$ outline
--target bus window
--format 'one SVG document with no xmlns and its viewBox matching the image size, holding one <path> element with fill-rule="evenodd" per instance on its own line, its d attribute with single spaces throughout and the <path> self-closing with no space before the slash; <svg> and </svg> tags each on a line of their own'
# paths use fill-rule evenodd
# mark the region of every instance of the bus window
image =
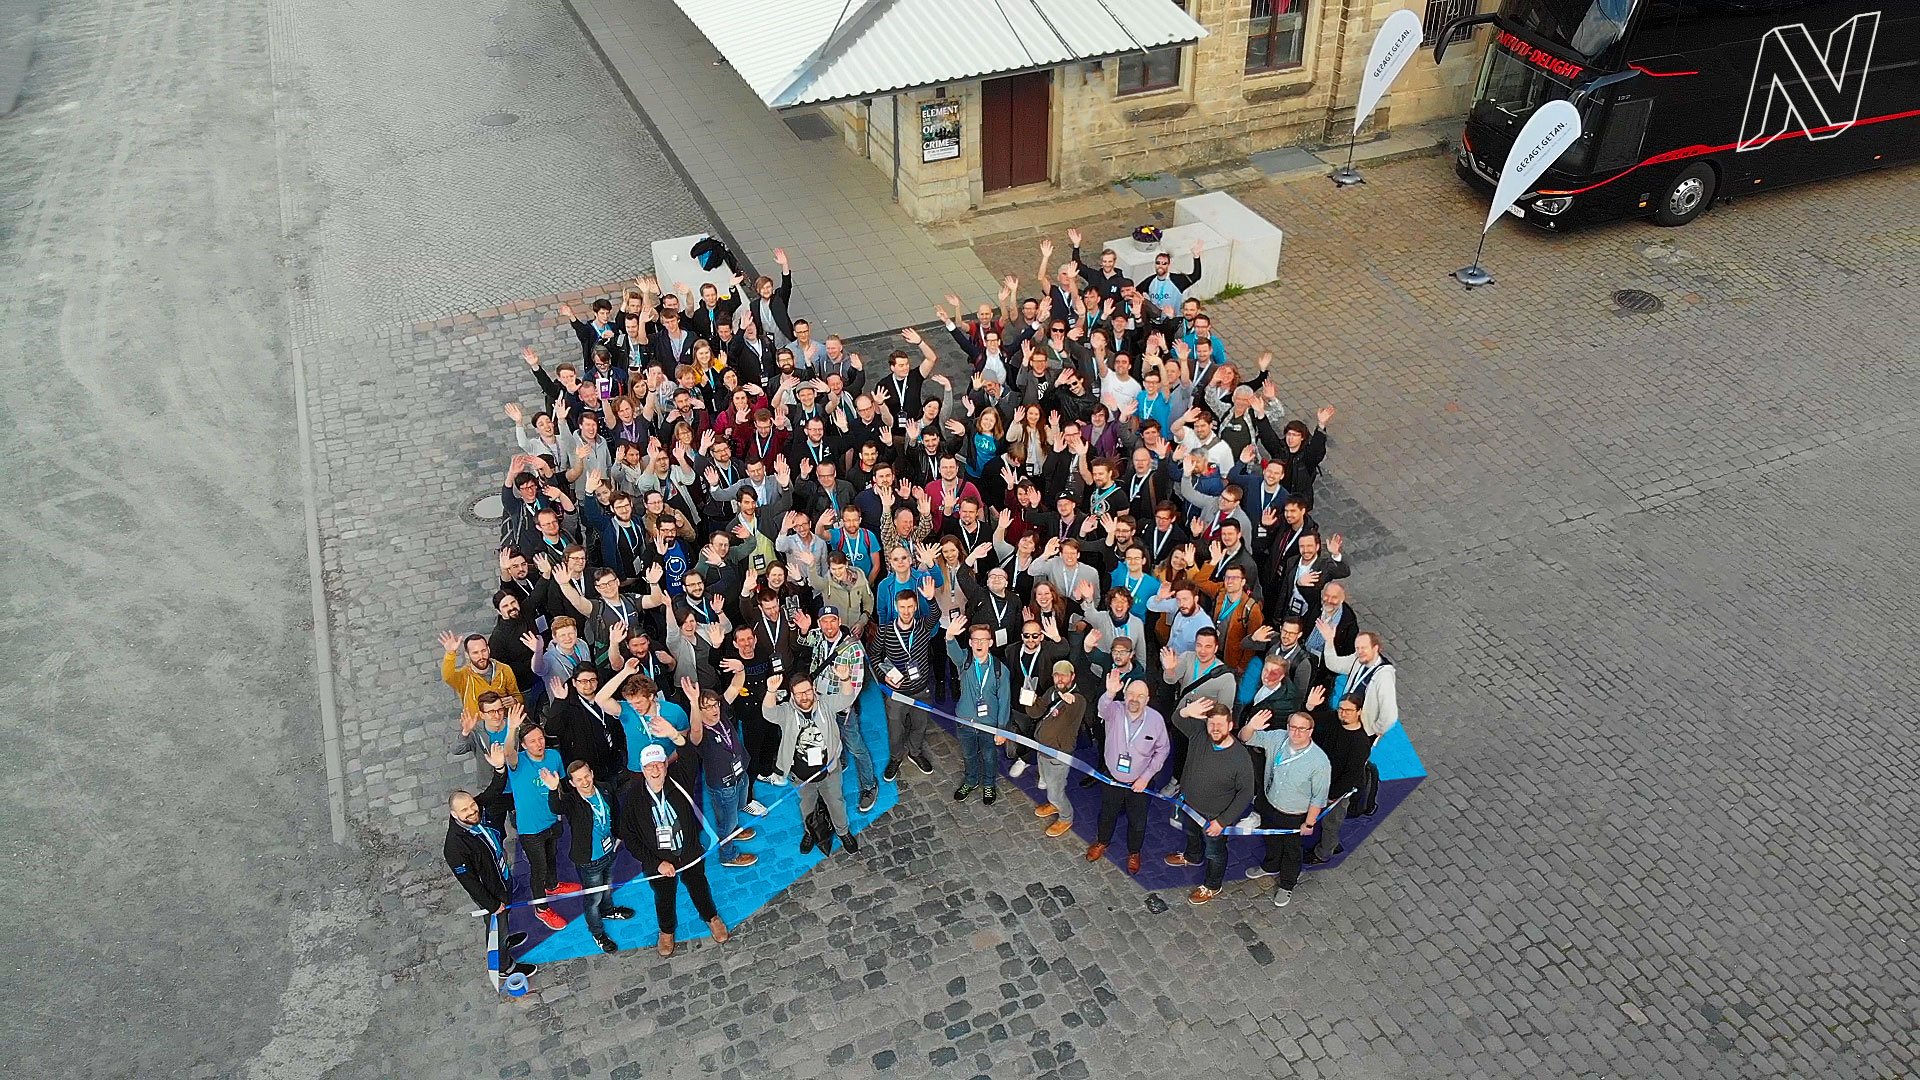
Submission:
<svg viewBox="0 0 1920 1080">
<path fill-rule="evenodd" d="M 1494 48 L 1488 51 L 1477 88 L 1472 114 L 1473 118 L 1503 133 L 1512 134 L 1546 101 L 1567 98 L 1572 90 L 1571 85 L 1522 60 L 1504 49 Z"/>
<path fill-rule="evenodd" d="M 1501 9 L 1503 16 L 1553 43 L 1590 59 L 1599 57 L 1622 40 L 1636 5 L 1636 0 L 1512 0 Z"/>
<path fill-rule="evenodd" d="M 1615 102 L 1599 129 L 1599 137 L 1590 171 L 1597 173 L 1609 173 L 1628 168 L 1641 160 L 1642 147 L 1653 103 L 1651 98 Z"/>
</svg>

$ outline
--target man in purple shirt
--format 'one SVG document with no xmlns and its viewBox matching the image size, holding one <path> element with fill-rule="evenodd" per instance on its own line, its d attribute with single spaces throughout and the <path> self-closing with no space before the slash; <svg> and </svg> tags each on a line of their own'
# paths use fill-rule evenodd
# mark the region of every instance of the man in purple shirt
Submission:
<svg viewBox="0 0 1920 1080">
<path fill-rule="evenodd" d="M 1123 809 L 1129 826 L 1127 872 L 1132 875 L 1140 870 L 1148 813 L 1148 787 L 1169 756 L 1170 749 L 1164 716 L 1148 706 L 1150 691 L 1146 681 L 1126 681 L 1117 670 L 1107 675 L 1107 691 L 1098 704 L 1105 729 L 1103 763 L 1110 780 L 1103 789 L 1096 842 L 1088 847 L 1086 857 L 1089 862 L 1099 861 L 1108 848 Z"/>
</svg>

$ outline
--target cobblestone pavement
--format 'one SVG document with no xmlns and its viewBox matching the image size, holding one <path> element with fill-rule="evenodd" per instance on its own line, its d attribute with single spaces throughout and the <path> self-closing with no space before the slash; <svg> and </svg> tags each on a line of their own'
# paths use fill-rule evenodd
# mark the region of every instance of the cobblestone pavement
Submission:
<svg viewBox="0 0 1920 1080">
<path fill-rule="evenodd" d="M 717 947 L 702 942 L 666 963 L 647 952 L 543 967 L 530 1000 L 496 1001 L 481 980 L 478 938 L 435 855 L 440 793 L 468 775 L 442 748 L 453 717 L 432 672 L 437 627 L 481 624 L 491 533 L 454 517 L 492 484 L 506 434 L 499 401 L 534 397 L 517 349 L 564 342 L 550 306 L 345 342 L 316 363 L 317 447 L 325 463 L 327 552 L 352 768 L 350 814 L 382 853 L 385 1001 L 345 1077 L 425 1070 L 460 1075 L 1169 1077 L 1203 1063 L 1218 1074 L 1365 1078 L 1411 1076 L 1903 1077 L 1915 1071 L 1914 669 L 1908 660 L 1920 583 L 1901 553 L 1920 539 L 1913 343 L 1920 232 L 1885 212 L 1920 197 L 1913 169 L 1833 183 L 1722 208 L 1682 232 L 1630 224 L 1557 239 L 1503 226 L 1489 246 L 1498 287 L 1467 295 L 1444 277 L 1468 255 L 1477 211 L 1438 158 L 1381 167 L 1354 193 L 1303 183 L 1244 196 L 1290 231 L 1282 283 L 1214 306 L 1234 352 L 1272 344 L 1291 412 L 1338 405 L 1323 521 L 1349 534 L 1355 601 L 1405 671 L 1404 715 L 1432 777 L 1343 872 L 1311 876 L 1285 913 L 1248 882 L 1197 912 L 1043 837 L 1023 800 L 956 806 L 943 793 L 957 756 L 943 739 L 934 781 L 909 775 L 900 807 L 872 827 L 858 856 L 835 856 Z M 1610 299 L 1622 287 L 1654 292 L 1662 312 L 1621 315 Z M 982 246 L 989 267 L 1030 242 Z"/>
</svg>

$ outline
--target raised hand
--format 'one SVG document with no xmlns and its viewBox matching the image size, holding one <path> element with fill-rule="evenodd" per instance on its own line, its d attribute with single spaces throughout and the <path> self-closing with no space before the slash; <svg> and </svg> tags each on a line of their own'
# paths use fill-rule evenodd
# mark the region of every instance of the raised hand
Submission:
<svg viewBox="0 0 1920 1080">
<path fill-rule="evenodd" d="M 1327 699 L 1327 687 L 1323 685 L 1316 685 L 1310 690 L 1306 700 L 1306 706 L 1309 711 L 1319 708 Z"/>
<path fill-rule="evenodd" d="M 780 266 L 783 272 L 790 272 L 790 265 L 787 253 L 783 248 L 775 248 L 773 252 L 773 257 L 777 265 Z"/>
<path fill-rule="evenodd" d="M 530 369 L 537 369 L 540 365 L 540 361 L 536 352 L 531 345 L 523 348 L 521 355 Z"/>
<path fill-rule="evenodd" d="M 1082 242 L 1082 235 L 1079 229 L 1075 228 L 1071 228 L 1067 230 L 1067 238 L 1073 247 L 1080 247 Z"/>
<path fill-rule="evenodd" d="M 477 714 L 471 711 L 463 711 L 459 721 L 462 737 L 470 736 L 478 724 L 479 718 Z"/>
<path fill-rule="evenodd" d="M 1200 240 L 1195 240 L 1191 246 L 1190 251 L 1192 256 L 1197 259 L 1204 253 L 1204 243 Z"/>
<path fill-rule="evenodd" d="M 573 308 L 568 303 L 562 303 L 559 308 L 560 313 L 562 317 L 570 321 L 575 321 L 576 316 Z"/>
<path fill-rule="evenodd" d="M 519 639 L 523 646 L 533 653 L 540 653 L 543 649 L 542 640 L 538 634 L 531 630 L 522 634 Z"/>
<path fill-rule="evenodd" d="M 1340 559 L 1342 555 L 1344 539 L 1342 534 L 1335 533 L 1328 537 L 1326 546 L 1329 553 L 1336 559 Z"/>
<path fill-rule="evenodd" d="M 506 744 L 496 744 L 489 747 L 485 757 L 492 769 L 496 771 L 506 769 Z"/>
<path fill-rule="evenodd" d="M 542 769 L 539 773 L 539 778 L 541 782 L 548 790 L 553 791 L 558 790 L 560 776 L 552 769 Z"/>
<path fill-rule="evenodd" d="M 504 410 L 505 415 L 518 426 L 524 422 L 524 414 L 520 405 L 515 402 L 510 402 L 505 405 Z"/>
<path fill-rule="evenodd" d="M 1317 426 L 1324 427 L 1336 414 L 1336 409 L 1330 406 L 1321 408 L 1316 412 Z"/>
<path fill-rule="evenodd" d="M 1254 630 L 1249 636 L 1256 643 L 1263 644 L 1275 638 L 1275 630 L 1270 625 L 1263 625 Z"/>
<path fill-rule="evenodd" d="M 460 643 L 460 639 L 458 635 L 450 631 L 444 631 L 439 634 L 439 641 L 445 652 L 451 654 L 456 652 Z"/>
<path fill-rule="evenodd" d="M 921 344 L 922 339 L 917 329 L 910 327 L 902 328 L 901 334 L 902 338 L 910 344 L 917 345 Z"/>
</svg>

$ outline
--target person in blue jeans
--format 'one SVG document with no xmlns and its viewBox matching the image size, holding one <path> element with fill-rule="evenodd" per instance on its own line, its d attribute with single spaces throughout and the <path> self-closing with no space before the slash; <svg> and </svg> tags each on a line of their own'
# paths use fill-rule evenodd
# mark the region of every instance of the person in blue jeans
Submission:
<svg viewBox="0 0 1920 1080">
<path fill-rule="evenodd" d="M 1011 677 L 1004 665 L 992 655 L 994 631 L 981 623 L 968 627 L 963 616 L 957 613 L 947 625 L 947 653 L 958 674 L 959 692 L 955 715 L 963 720 L 1005 731 L 1009 716 Z M 965 760 L 965 776 L 954 794 L 955 801 L 964 801 L 975 788 L 983 789 L 983 803 L 990 805 L 997 801 L 997 755 L 994 747 L 1005 739 L 959 723 L 958 735 Z M 964 629 L 968 635 L 968 648 L 964 651 L 957 640 Z"/>
<path fill-rule="evenodd" d="M 567 821 L 571 835 L 569 854 L 580 876 L 589 933 L 604 953 L 613 953 L 619 948 L 604 929 L 604 920 L 622 921 L 633 918 L 633 909 L 614 904 L 607 887 L 620 844 L 613 830 L 617 811 L 617 793 L 597 785 L 592 767 L 582 760 L 569 764 L 565 783 L 551 770 L 543 770 L 539 778 L 548 789 L 550 806 L 555 815 Z"/>
<path fill-rule="evenodd" d="M 1173 867 L 1204 864 L 1204 881 L 1189 894 L 1188 902 L 1197 906 L 1208 902 L 1222 890 L 1227 868 L 1227 837 L 1224 830 L 1239 821 L 1253 803 L 1258 782 L 1252 758 L 1245 745 L 1235 739 L 1232 712 L 1212 698 L 1196 697 L 1175 714 L 1175 722 L 1192 741 L 1181 779 L 1182 820 L 1185 830 L 1184 851 L 1167 854 L 1164 862 Z"/>
<path fill-rule="evenodd" d="M 702 762 L 704 783 L 712 813 L 711 825 L 721 839 L 717 855 L 723 868 L 743 868 L 757 864 L 757 854 L 739 850 L 736 843 L 753 840 L 757 834 L 753 828 L 739 829 L 739 835 L 734 835 L 748 792 L 746 777 L 748 760 L 743 737 L 727 715 L 726 707 L 745 690 L 745 667 L 733 672 L 732 680 L 721 694 L 700 689 L 692 678 L 683 678 L 681 684 L 688 701 L 695 703 L 696 715 L 690 726 L 689 739 Z"/>
</svg>

